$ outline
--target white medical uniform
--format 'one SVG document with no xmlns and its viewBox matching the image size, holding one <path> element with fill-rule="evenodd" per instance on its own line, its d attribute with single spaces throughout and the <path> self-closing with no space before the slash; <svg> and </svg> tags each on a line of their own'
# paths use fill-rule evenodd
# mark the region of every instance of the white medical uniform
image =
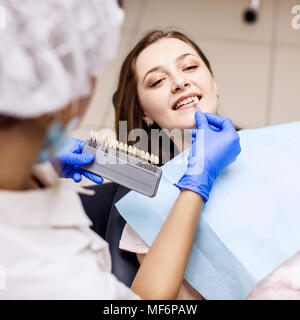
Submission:
<svg viewBox="0 0 300 320">
<path fill-rule="evenodd" d="M 111 259 L 107 242 L 90 229 L 91 222 L 85 213 L 75 187 L 70 182 L 59 179 L 50 164 L 46 164 L 39 176 L 40 180 L 49 187 L 42 189 L 16 192 L 12 191 L 0 191 L 0 265 L 2 272 L 2 285 L 0 289 L 0 299 L 140 299 L 135 294 L 115 277 L 111 272 Z"/>
</svg>

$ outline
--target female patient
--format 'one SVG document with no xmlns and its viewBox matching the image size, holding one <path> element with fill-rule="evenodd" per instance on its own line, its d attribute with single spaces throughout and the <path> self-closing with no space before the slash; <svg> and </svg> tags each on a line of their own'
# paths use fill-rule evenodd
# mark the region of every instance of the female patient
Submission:
<svg viewBox="0 0 300 320">
<path fill-rule="evenodd" d="M 199 106 L 202 111 L 217 114 L 219 105 L 217 87 L 209 61 L 196 44 L 183 34 L 173 31 L 166 32 L 154 31 L 149 33 L 137 44 L 124 61 L 120 74 L 119 83 L 116 95 L 116 121 L 117 135 L 119 120 L 128 120 L 128 133 L 132 128 L 144 128 L 150 138 L 150 129 L 165 128 L 169 130 L 176 128 L 182 129 L 195 127 L 194 115 L 196 110 L 196 96 L 199 100 Z M 300 299 L 300 291 L 296 269 L 299 273 L 300 252 L 299 252 L 257 285 L 250 295 L 248 299 L 276 299 L 280 298 L 295 299 Z M 149 249 L 140 237 L 126 223 L 120 243 L 120 248 L 129 251 L 137 253 L 139 263 L 143 261 Z M 188 283 L 184 281 L 177 298 L 202 298 Z M 160 147 L 160 154 L 164 154 L 165 150 Z M 161 158 L 161 163 L 165 162 Z"/>
<path fill-rule="evenodd" d="M 195 127 L 195 115 L 197 103 L 200 107 L 201 111 L 216 114 L 218 109 L 218 96 L 217 87 L 209 61 L 197 45 L 182 33 L 174 31 L 154 31 L 147 34 L 134 48 L 128 55 L 123 64 L 120 74 L 119 83 L 115 98 L 116 106 L 116 121 L 117 135 L 119 131 L 119 121 L 128 120 L 128 132 L 135 128 L 142 128 L 147 131 L 149 138 L 148 151 L 159 148 L 160 160 L 161 165 L 168 159 L 168 151 L 157 145 L 150 144 L 151 129 L 157 129 L 164 128 L 170 131 L 174 129 L 190 129 Z M 127 251 L 136 252 L 140 263 L 142 262 L 149 248 L 130 227 L 126 224 L 119 247 Z M 184 281 L 178 298 L 202 298 L 199 294 Z M 171 142 L 175 142 L 175 146 L 171 143 L 172 148 L 170 153 L 172 157 L 177 147 L 182 151 L 182 141 L 175 141 L 171 136 Z"/>
</svg>

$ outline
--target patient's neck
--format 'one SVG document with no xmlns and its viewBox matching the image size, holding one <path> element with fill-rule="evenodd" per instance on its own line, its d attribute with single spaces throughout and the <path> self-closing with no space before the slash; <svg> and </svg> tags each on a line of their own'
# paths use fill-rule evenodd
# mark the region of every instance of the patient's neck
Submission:
<svg viewBox="0 0 300 320">
<path fill-rule="evenodd" d="M 43 139 L 45 132 L 40 125 L 38 129 L 34 122 L 30 120 L 23 120 L 12 126 L 0 126 L 0 146 L 2 151 L 0 158 L 0 189 L 5 190 L 25 190 L 34 188 L 34 184 L 32 184 L 31 173 L 38 154 L 43 142 Z"/>
<path fill-rule="evenodd" d="M 190 129 L 185 129 L 187 130 L 180 130 L 181 133 L 182 134 L 177 137 L 178 136 L 170 136 L 171 141 L 172 140 L 179 152 L 182 152 L 191 146 L 191 140 Z"/>
</svg>

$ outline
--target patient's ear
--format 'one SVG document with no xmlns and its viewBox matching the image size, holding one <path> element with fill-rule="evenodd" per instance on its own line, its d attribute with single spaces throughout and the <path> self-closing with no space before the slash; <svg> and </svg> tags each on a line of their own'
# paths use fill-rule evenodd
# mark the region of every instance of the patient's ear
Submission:
<svg viewBox="0 0 300 320">
<path fill-rule="evenodd" d="M 142 117 L 141 115 L 142 120 L 146 123 L 148 127 L 152 126 L 154 123 L 154 121 L 152 119 L 146 112 L 142 111 Z"/>
</svg>

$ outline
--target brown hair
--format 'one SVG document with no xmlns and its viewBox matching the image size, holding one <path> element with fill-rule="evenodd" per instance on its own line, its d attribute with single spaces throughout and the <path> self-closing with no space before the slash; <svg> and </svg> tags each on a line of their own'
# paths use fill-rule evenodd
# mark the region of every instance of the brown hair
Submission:
<svg viewBox="0 0 300 320">
<path fill-rule="evenodd" d="M 208 60 L 200 48 L 190 39 L 185 35 L 180 32 L 172 30 L 154 30 L 146 34 L 129 53 L 123 63 L 120 73 L 118 87 L 114 97 L 115 111 L 116 115 L 115 120 L 115 124 L 117 139 L 120 139 L 119 132 L 119 121 L 127 121 L 127 135 L 133 129 L 142 128 L 148 133 L 148 150 L 144 150 L 150 152 L 150 145 L 151 129 L 162 129 L 155 123 L 149 128 L 142 119 L 142 110 L 139 102 L 137 90 L 137 79 L 135 69 L 136 60 L 140 53 L 146 48 L 152 44 L 162 39 L 175 38 L 185 42 L 195 49 L 211 73 L 213 74 L 210 64 Z M 160 146 L 152 146 L 151 151 L 158 150 L 155 153 L 160 155 L 160 164 L 162 164 L 163 152 L 164 152 Z M 169 152 L 173 158 L 177 150 L 173 142 L 170 141 L 171 150 Z"/>
</svg>

